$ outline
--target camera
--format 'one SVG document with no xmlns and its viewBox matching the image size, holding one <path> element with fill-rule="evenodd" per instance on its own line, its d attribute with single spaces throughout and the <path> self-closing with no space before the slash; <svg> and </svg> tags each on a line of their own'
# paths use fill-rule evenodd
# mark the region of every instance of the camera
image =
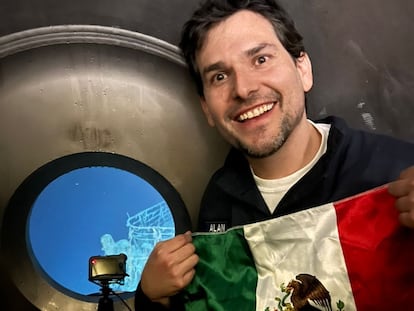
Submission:
<svg viewBox="0 0 414 311">
<path fill-rule="evenodd" d="M 129 276 L 126 272 L 126 264 L 127 256 L 122 253 L 118 255 L 100 256 L 94 256 L 90 257 L 89 262 L 89 281 L 96 283 L 105 283 L 107 284 L 112 283 L 118 283 L 122 284 L 126 276 Z"/>
<path fill-rule="evenodd" d="M 124 278 L 129 275 L 126 272 L 126 264 L 127 256 L 122 253 L 118 255 L 100 256 L 93 256 L 89 258 L 89 281 L 101 285 L 102 296 L 99 300 L 98 311 L 113 311 L 114 309 L 112 299 L 108 296 L 113 292 L 109 285 L 116 283 L 123 285 L 124 283 Z"/>
</svg>

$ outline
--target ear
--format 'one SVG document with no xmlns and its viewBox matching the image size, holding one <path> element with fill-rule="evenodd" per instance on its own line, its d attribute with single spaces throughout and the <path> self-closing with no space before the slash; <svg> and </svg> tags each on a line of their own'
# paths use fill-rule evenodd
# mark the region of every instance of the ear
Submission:
<svg viewBox="0 0 414 311">
<path fill-rule="evenodd" d="M 202 109 L 207 120 L 209 125 L 212 127 L 216 126 L 215 125 L 215 123 L 213 119 L 208 106 L 204 97 L 200 97 L 200 101 Z"/>
<path fill-rule="evenodd" d="M 300 77 L 302 81 L 304 92 L 307 92 L 312 88 L 313 84 L 313 80 L 312 65 L 309 57 L 307 53 L 303 52 L 302 52 L 300 56 L 296 59 L 296 66 L 298 70 Z"/>
</svg>

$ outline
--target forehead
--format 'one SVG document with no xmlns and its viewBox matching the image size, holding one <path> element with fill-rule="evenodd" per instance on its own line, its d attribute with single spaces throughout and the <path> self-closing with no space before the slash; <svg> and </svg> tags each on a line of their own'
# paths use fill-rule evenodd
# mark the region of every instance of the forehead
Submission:
<svg viewBox="0 0 414 311">
<path fill-rule="evenodd" d="M 219 61 L 229 53 L 233 54 L 241 53 L 259 44 L 268 43 L 277 46 L 282 46 L 276 34 L 272 24 L 263 16 L 257 13 L 247 10 L 243 10 L 234 14 L 213 26 L 207 33 L 201 46 L 196 55 L 197 63 L 199 67 L 211 62 Z"/>
</svg>

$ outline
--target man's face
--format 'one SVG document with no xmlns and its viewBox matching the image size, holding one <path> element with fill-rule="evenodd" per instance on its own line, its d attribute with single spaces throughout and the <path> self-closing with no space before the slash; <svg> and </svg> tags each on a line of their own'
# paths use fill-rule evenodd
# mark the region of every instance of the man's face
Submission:
<svg viewBox="0 0 414 311">
<path fill-rule="evenodd" d="M 197 65 L 202 78 L 204 90 L 204 96 L 201 100 L 202 107 L 210 126 L 216 126 L 218 130 L 228 142 L 237 148 L 243 150 L 248 156 L 259 158 L 273 154 L 279 149 L 298 123 L 304 121 L 304 93 L 312 87 L 312 76 L 310 60 L 305 53 L 295 61 L 285 49 L 279 40 L 270 22 L 261 15 L 248 11 L 240 11 L 214 26 L 208 33 L 204 42 L 196 57 Z"/>
</svg>

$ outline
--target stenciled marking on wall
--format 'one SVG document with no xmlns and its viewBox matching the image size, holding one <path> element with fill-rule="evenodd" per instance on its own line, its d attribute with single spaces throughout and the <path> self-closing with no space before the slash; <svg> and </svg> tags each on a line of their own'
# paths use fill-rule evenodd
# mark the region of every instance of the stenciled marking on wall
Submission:
<svg viewBox="0 0 414 311">
<path fill-rule="evenodd" d="M 371 130 L 375 131 L 377 128 L 375 124 L 375 120 L 371 113 L 367 112 L 363 112 L 362 111 L 361 116 L 365 125 Z M 359 108 L 357 109 L 363 109 L 366 104 L 365 102 L 360 102 L 357 107 Z"/>
</svg>

